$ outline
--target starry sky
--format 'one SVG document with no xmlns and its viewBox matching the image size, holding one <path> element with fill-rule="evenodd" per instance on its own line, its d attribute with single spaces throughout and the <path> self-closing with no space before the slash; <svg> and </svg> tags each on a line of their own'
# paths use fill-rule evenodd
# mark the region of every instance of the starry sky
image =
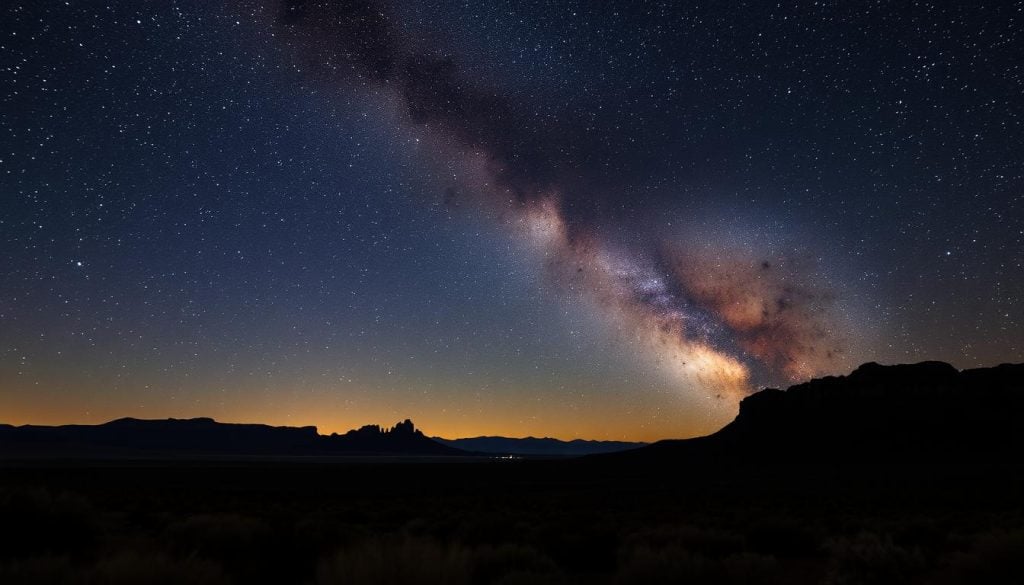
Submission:
<svg viewBox="0 0 1024 585">
<path fill-rule="evenodd" d="M 862 362 L 948 361 L 962 368 L 1024 359 L 1024 2 L 668 2 L 273 0 L 66 1 L 4 2 L 0 10 L 0 423 L 97 423 L 123 416 L 150 418 L 208 416 L 227 421 L 318 426 L 323 433 L 410 417 L 429 434 L 453 437 L 489 434 L 648 440 L 710 433 L 735 416 L 738 399 L 757 389 L 848 371 Z"/>
</svg>

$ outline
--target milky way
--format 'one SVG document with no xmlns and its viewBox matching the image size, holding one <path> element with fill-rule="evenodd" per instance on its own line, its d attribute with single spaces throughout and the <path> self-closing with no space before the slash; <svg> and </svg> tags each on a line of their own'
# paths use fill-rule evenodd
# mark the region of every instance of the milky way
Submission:
<svg viewBox="0 0 1024 585">
<path fill-rule="evenodd" d="M 367 2 L 313 2 L 290 0 L 281 3 L 274 24 L 305 65 L 325 80 L 386 91 L 404 106 L 404 123 L 430 133 L 436 156 L 482 161 L 483 172 L 462 187 L 501 210 L 506 222 L 534 245 L 547 264 L 547 274 L 562 287 L 572 287 L 590 298 L 604 315 L 633 331 L 637 340 L 692 387 L 702 388 L 716 397 L 734 400 L 751 390 L 748 362 L 753 359 L 766 366 L 770 379 L 801 379 L 830 369 L 841 350 L 836 333 L 826 325 L 832 292 L 819 290 L 782 258 L 731 258 L 728 250 L 697 251 L 685 242 L 666 241 L 637 250 L 619 249 L 597 235 L 612 220 L 574 213 L 565 200 L 587 200 L 575 177 L 588 171 L 576 165 L 578 121 L 569 121 L 551 129 L 531 122 L 514 102 L 462 75 L 456 58 L 416 47 L 393 17 L 389 5 Z"/>
</svg>

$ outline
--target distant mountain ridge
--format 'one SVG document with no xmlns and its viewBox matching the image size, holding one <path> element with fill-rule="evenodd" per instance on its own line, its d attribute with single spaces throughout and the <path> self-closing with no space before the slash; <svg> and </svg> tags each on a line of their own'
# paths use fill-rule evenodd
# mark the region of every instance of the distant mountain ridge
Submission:
<svg viewBox="0 0 1024 585">
<path fill-rule="evenodd" d="M 606 456 L 624 461 L 675 462 L 745 461 L 750 462 L 791 461 L 805 462 L 992 461 L 1016 461 L 1024 448 L 1024 364 L 1010 364 L 959 371 L 945 362 L 930 362 L 885 366 L 873 362 L 862 365 L 847 376 L 829 376 L 793 386 L 786 390 L 765 389 L 742 400 L 737 418 L 716 433 L 694 439 L 661 441 L 634 451 Z"/>
<path fill-rule="evenodd" d="M 616 452 L 642 447 L 648 444 L 641 442 L 607 441 L 578 439 L 567 441 L 547 437 L 541 438 L 530 437 L 520 438 L 512 438 L 497 436 L 482 436 L 469 438 L 449 439 L 433 437 L 434 440 L 442 444 L 472 452 L 499 455 L 552 456 L 577 456 Z"/>
<path fill-rule="evenodd" d="M 0 455 L 91 455 L 201 454 L 220 455 L 392 455 L 447 456 L 467 455 L 466 452 L 435 442 L 416 429 L 409 419 L 390 428 L 368 425 L 344 434 L 319 435 L 315 426 L 280 427 L 258 424 L 221 423 L 209 418 L 148 420 L 123 418 L 99 425 L 21 426 L 0 425 Z"/>
<path fill-rule="evenodd" d="M 454 456 L 499 454 L 540 455 L 591 455 L 594 461 L 650 462 L 658 465 L 697 462 L 797 462 L 1016 461 L 1024 450 L 1024 363 L 959 371 L 942 361 L 888 366 L 866 363 L 846 376 L 831 376 L 792 386 L 788 390 L 765 389 L 742 400 L 737 418 L 714 434 L 694 439 L 661 441 L 644 447 L 634 443 L 527 438 L 481 437 L 451 440 L 428 438 L 407 419 L 388 429 L 372 424 L 342 434 L 320 435 L 315 427 L 279 427 L 257 424 L 220 423 L 208 418 L 149 420 L 125 418 L 98 425 L 24 426 L 0 425 L 0 456 L 139 456 L 179 454 L 281 456 L 381 455 Z"/>
</svg>

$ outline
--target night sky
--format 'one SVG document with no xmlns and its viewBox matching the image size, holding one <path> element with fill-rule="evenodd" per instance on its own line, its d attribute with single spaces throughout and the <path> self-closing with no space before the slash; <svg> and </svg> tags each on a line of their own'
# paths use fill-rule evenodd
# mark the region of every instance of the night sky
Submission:
<svg viewBox="0 0 1024 585">
<path fill-rule="evenodd" d="M 151 418 L 209 416 L 226 421 L 318 426 L 323 433 L 410 417 L 429 434 L 449 436 L 492 434 L 651 440 L 712 432 L 735 415 L 738 400 L 753 390 L 847 371 L 866 361 L 892 363 L 937 359 L 965 368 L 1024 359 L 1024 3 L 1018 2 L 622 2 L 71 1 L 41 0 L 0 6 L 0 423 L 96 423 L 124 416 Z"/>
</svg>

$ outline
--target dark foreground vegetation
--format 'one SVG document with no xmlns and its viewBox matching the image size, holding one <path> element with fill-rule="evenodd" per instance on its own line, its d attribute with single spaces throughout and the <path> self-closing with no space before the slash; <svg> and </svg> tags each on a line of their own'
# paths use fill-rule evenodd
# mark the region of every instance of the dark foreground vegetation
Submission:
<svg viewBox="0 0 1024 585">
<path fill-rule="evenodd" d="M 613 461 L 478 461 L 473 462 L 223 463 L 24 463 L 0 468 L 0 583 L 383 584 L 412 583 L 745 583 L 1024 583 L 1024 470 L 1014 466 L 888 465 L 733 467 L 625 466 Z"/>
</svg>

